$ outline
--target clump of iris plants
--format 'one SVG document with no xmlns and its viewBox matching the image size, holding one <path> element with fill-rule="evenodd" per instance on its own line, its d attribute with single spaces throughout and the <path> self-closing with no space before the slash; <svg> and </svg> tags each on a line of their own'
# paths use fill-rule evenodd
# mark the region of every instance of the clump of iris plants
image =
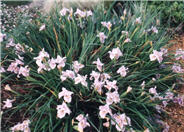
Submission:
<svg viewBox="0 0 184 132">
<path fill-rule="evenodd" d="M 10 99 L 5 101 L 4 114 L 8 108 L 13 113 L 24 109 L 24 115 L 25 119 L 9 129 L 15 131 L 63 131 L 68 132 L 75 131 L 84 132 L 91 131 L 104 132 L 109 131 L 113 132 L 118 131 L 124 132 L 145 131 L 168 131 L 168 125 L 163 122 L 158 124 L 158 117 L 162 115 L 163 109 L 169 102 L 175 98 L 173 91 L 176 85 L 173 85 L 184 70 L 180 66 L 180 72 L 176 66 L 178 64 L 172 64 L 171 56 L 164 47 L 168 43 L 168 38 L 161 27 L 156 24 L 157 19 L 156 14 L 151 14 L 149 10 L 142 5 L 134 5 L 134 11 L 129 11 L 128 7 L 122 7 L 118 13 L 112 9 L 113 5 L 108 9 L 104 9 L 102 5 L 99 5 L 92 10 L 88 10 L 64 7 L 60 10 L 55 9 L 55 11 L 45 15 L 39 14 L 38 18 L 21 25 L 11 34 L 8 33 L 1 38 L 3 42 L 3 51 L 2 55 L 4 59 L 1 65 L 2 83 L 6 83 L 16 79 L 17 83 L 26 84 L 32 87 L 22 87 L 27 93 L 22 95 L 14 92 L 14 100 Z M 14 90 L 8 88 L 11 93 Z"/>
</svg>

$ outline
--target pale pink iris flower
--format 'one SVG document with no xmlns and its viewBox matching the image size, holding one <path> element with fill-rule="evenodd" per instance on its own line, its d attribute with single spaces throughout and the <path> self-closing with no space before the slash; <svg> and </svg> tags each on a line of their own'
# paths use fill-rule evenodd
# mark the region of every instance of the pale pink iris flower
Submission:
<svg viewBox="0 0 184 132">
<path fill-rule="evenodd" d="M 120 102 L 120 98 L 119 95 L 117 91 L 113 91 L 115 92 L 107 92 L 106 95 L 107 96 L 106 100 L 106 104 L 110 105 L 111 104 L 115 103 L 116 104 Z"/>
<path fill-rule="evenodd" d="M 44 23 L 39 29 L 39 31 L 41 31 L 45 29 L 46 25 Z"/>
<path fill-rule="evenodd" d="M 25 77 L 29 76 L 30 68 L 27 66 L 23 67 L 21 66 L 19 70 L 19 71 L 18 75 L 22 75 L 21 74 Z"/>
<path fill-rule="evenodd" d="M 30 127 L 29 129 L 30 120 L 28 119 L 26 120 L 25 120 L 21 123 L 19 123 L 16 125 L 12 127 L 11 126 L 11 131 L 13 132 L 22 131 L 27 132 L 31 132 Z"/>
<path fill-rule="evenodd" d="M 94 79 L 95 80 L 99 80 L 100 76 L 100 73 L 93 71 L 92 72 L 90 75 L 90 80 Z"/>
<path fill-rule="evenodd" d="M 14 59 L 16 60 L 12 62 L 9 66 L 7 70 L 7 71 L 14 72 L 16 74 L 20 73 L 19 72 L 19 68 L 20 70 L 19 64 L 21 66 L 25 64 L 21 61 L 22 60 Z"/>
<path fill-rule="evenodd" d="M 80 69 L 81 69 L 85 66 L 77 61 L 74 61 L 73 64 L 73 68 L 76 74 L 77 73 L 78 73 Z"/>
<path fill-rule="evenodd" d="M 128 67 L 127 69 L 125 66 L 121 66 L 117 71 L 117 73 L 121 75 L 121 77 L 125 77 L 127 74 Z"/>
<path fill-rule="evenodd" d="M 137 24 L 141 24 L 141 17 L 137 17 L 139 18 L 136 18 L 135 23 Z"/>
<path fill-rule="evenodd" d="M 80 82 L 83 86 L 87 87 L 88 85 L 86 81 L 87 75 L 83 76 L 79 74 L 76 75 L 78 76 L 74 79 L 75 83 L 75 84 L 79 84 Z"/>
<path fill-rule="evenodd" d="M 3 73 L 7 71 L 1 66 L 0 67 L 0 73 Z"/>
<path fill-rule="evenodd" d="M 43 68 L 45 70 L 49 70 L 49 69 L 46 65 L 45 63 L 47 62 L 43 62 L 45 58 L 49 58 L 49 54 L 46 52 L 45 51 L 43 48 L 42 51 L 39 52 L 39 56 L 33 58 L 36 60 L 36 64 L 37 64 L 39 68 L 37 69 L 38 73 L 42 72 Z"/>
<path fill-rule="evenodd" d="M 149 90 L 149 94 L 150 93 L 154 95 L 158 95 L 157 91 L 156 90 L 156 85 L 154 88 L 150 88 Z"/>
<path fill-rule="evenodd" d="M 111 76 L 107 73 L 102 73 L 101 76 L 101 80 L 105 81 L 103 82 L 108 81 L 106 80 L 111 78 Z"/>
<path fill-rule="evenodd" d="M 112 81 L 110 81 L 106 80 L 106 85 L 103 86 L 108 89 L 110 91 L 112 89 L 113 89 L 117 90 L 118 88 L 116 84 L 118 82 L 116 80 Z"/>
<path fill-rule="evenodd" d="M 87 16 L 92 16 L 93 14 L 91 10 L 87 11 L 86 12 L 86 16 L 89 17 Z"/>
<path fill-rule="evenodd" d="M 109 38 L 102 32 L 101 32 L 96 36 L 100 38 L 100 42 L 103 43 L 105 42 L 105 39 Z"/>
<path fill-rule="evenodd" d="M 61 80 L 64 81 L 68 78 L 73 79 L 75 78 L 75 74 L 74 71 L 68 70 L 64 71 L 62 71 L 62 73 L 60 77 Z"/>
<path fill-rule="evenodd" d="M 156 33 L 157 34 L 158 33 L 158 29 L 157 28 L 152 26 L 151 28 L 152 32 Z"/>
<path fill-rule="evenodd" d="M 184 73 L 184 69 L 182 69 L 181 65 L 174 63 L 174 65 L 172 67 L 173 72 L 178 73 Z"/>
<path fill-rule="evenodd" d="M 78 130 L 79 132 L 83 132 L 83 131 L 87 126 L 91 126 L 90 125 L 87 121 L 87 117 L 85 117 L 81 114 L 77 116 L 76 119 L 77 120 L 79 121 L 78 126 Z"/>
<path fill-rule="evenodd" d="M 72 99 L 72 97 L 71 97 L 73 93 L 73 92 L 70 91 L 63 87 L 61 92 L 58 94 L 58 98 L 61 99 L 59 98 L 64 97 L 65 102 L 70 103 Z"/>
<path fill-rule="evenodd" d="M 51 69 L 55 69 L 56 65 L 56 60 L 54 58 L 50 58 L 52 59 L 48 60 L 49 66 Z"/>
<path fill-rule="evenodd" d="M 63 68 L 64 66 L 65 68 L 66 58 L 67 57 L 62 57 L 59 55 L 58 54 L 56 60 L 55 58 L 55 63 L 58 64 L 57 67 L 59 69 Z"/>
<path fill-rule="evenodd" d="M 66 103 L 64 102 L 63 101 L 62 105 L 57 105 L 57 117 L 61 119 L 64 117 L 65 117 L 66 114 L 70 115 L 71 111 L 68 107 Z"/>
<path fill-rule="evenodd" d="M 0 32 L 0 44 L 3 40 L 3 38 L 7 35 Z"/>
<path fill-rule="evenodd" d="M 65 8 L 61 8 L 63 9 L 59 12 L 61 16 L 65 16 L 68 11 L 69 13 L 69 9 L 64 7 Z"/>
<path fill-rule="evenodd" d="M 122 35 L 126 35 L 127 38 L 129 34 L 128 31 L 122 31 L 122 33 L 121 31 Z"/>
<path fill-rule="evenodd" d="M 112 26 L 111 22 L 101 22 L 101 24 L 109 30 L 110 30 Z"/>
<path fill-rule="evenodd" d="M 131 126 L 131 121 L 129 117 L 128 117 L 124 114 L 119 114 L 121 115 L 115 114 L 112 116 L 115 120 L 114 122 L 112 119 L 112 124 L 115 125 L 116 125 L 116 129 L 119 131 L 124 132 L 125 131 L 125 127 L 127 126 Z"/>
<path fill-rule="evenodd" d="M 163 52 L 160 52 L 156 50 L 153 50 L 153 54 L 150 54 L 149 58 L 150 56 L 150 61 L 155 61 L 156 60 L 160 63 L 161 63 L 163 59 L 162 55 L 163 57 Z"/>
<path fill-rule="evenodd" d="M 108 104 L 105 105 L 101 106 L 99 106 L 100 113 L 99 111 L 99 114 L 102 119 L 104 119 L 108 113 L 109 114 L 110 114 L 111 116 L 112 112 Z"/>
<path fill-rule="evenodd" d="M 98 57 L 96 62 L 95 60 L 93 63 L 94 64 L 96 64 L 97 68 L 101 73 L 102 71 L 102 66 L 104 65 L 100 60 Z"/>
<path fill-rule="evenodd" d="M 92 86 L 92 88 L 93 86 L 95 90 L 101 95 L 102 93 L 102 87 L 104 86 L 104 82 L 97 80 L 95 80 Z"/>
<path fill-rule="evenodd" d="M 126 38 L 124 42 L 124 43 L 128 43 L 133 42 L 129 39 L 131 38 Z"/>
<path fill-rule="evenodd" d="M 123 56 L 122 52 L 121 51 L 119 48 L 120 47 L 116 48 L 112 49 L 113 50 L 108 52 L 110 56 L 110 58 L 111 60 L 116 59 L 116 60 L 120 58 L 119 57 Z"/>
<path fill-rule="evenodd" d="M 75 11 L 74 15 L 78 15 L 83 18 L 86 17 L 86 12 L 83 11 L 77 8 L 76 13 Z"/>
<path fill-rule="evenodd" d="M 11 108 L 12 106 L 12 102 L 16 100 L 12 99 L 14 100 L 6 99 L 8 100 L 2 102 L 4 103 L 3 109 L 7 108 Z"/>
</svg>

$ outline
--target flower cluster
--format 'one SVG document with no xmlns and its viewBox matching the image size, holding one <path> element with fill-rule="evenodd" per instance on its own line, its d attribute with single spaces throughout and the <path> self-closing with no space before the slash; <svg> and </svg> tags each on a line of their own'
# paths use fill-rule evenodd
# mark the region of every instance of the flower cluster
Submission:
<svg viewBox="0 0 184 132">
<path fill-rule="evenodd" d="M 30 48 L 26 45 L 24 46 L 18 43 L 19 44 L 15 44 L 13 39 L 11 37 L 8 41 L 7 45 L 6 43 L 6 48 L 8 48 L 13 47 L 15 51 L 15 54 L 19 55 L 23 53 L 25 53 L 25 48 L 28 49 Z"/>
<path fill-rule="evenodd" d="M 101 24 L 109 30 L 111 30 L 112 25 L 110 21 L 108 22 L 101 22 Z"/>
<path fill-rule="evenodd" d="M 92 11 L 91 10 L 87 11 L 83 11 L 77 8 L 76 13 L 75 11 L 74 16 L 78 16 L 82 18 L 90 16 L 92 16 Z M 73 13 L 73 9 L 72 8 L 70 9 L 64 7 L 64 8 L 61 9 L 60 14 L 61 16 L 65 16 L 68 12 L 70 15 L 69 16 L 71 17 Z"/>
<path fill-rule="evenodd" d="M 74 71 L 70 70 L 62 71 L 62 73 L 60 77 L 61 81 L 64 81 L 68 78 L 72 79 L 73 81 L 74 79 L 75 84 L 80 84 L 80 82 L 83 86 L 87 87 L 87 85 L 88 85 L 86 81 L 87 77 L 87 75 L 84 76 L 79 74 L 79 72 L 78 74 L 79 70 L 83 68 L 85 66 L 77 61 L 74 61 L 72 67 Z"/>
<path fill-rule="evenodd" d="M 182 68 L 180 64 L 173 63 L 175 64 L 172 66 L 172 68 L 173 72 L 178 73 L 184 73 L 184 69 Z"/>
<path fill-rule="evenodd" d="M 150 100 L 155 100 L 156 98 L 163 101 L 162 102 L 163 107 L 166 107 L 169 101 L 173 100 L 174 98 L 174 94 L 170 91 L 166 91 L 164 95 L 164 96 L 158 93 L 157 93 L 156 89 L 156 85 L 154 88 L 150 88 L 149 91 L 150 94 L 154 96 L 152 97 L 153 96 L 149 97 L 152 99 Z M 157 106 L 156 110 L 157 108 L 158 112 L 160 111 L 161 107 L 157 105 L 156 108 Z"/>
<path fill-rule="evenodd" d="M 74 79 L 75 78 L 75 74 L 74 71 L 68 70 L 64 71 L 62 71 L 62 75 L 60 77 L 61 81 L 65 81 L 67 78 Z"/>
<path fill-rule="evenodd" d="M 11 131 L 13 132 L 20 131 L 27 132 L 31 132 L 30 127 L 29 129 L 30 120 L 25 120 L 21 123 L 19 123 L 11 128 Z"/>
<path fill-rule="evenodd" d="M 21 76 L 19 75 L 23 75 L 25 77 L 29 76 L 30 68 L 29 69 L 28 65 L 24 67 L 23 64 L 24 66 L 24 62 L 21 61 L 23 61 L 23 57 L 17 56 L 20 58 L 18 59 L 14 59 L 16 60 L 12 62 L 9 66 L 7 70 L 8 71 L 12 72 L 18 75 L 16 76 L 19 77 Z"/>
<path fill-rule="evenodd" d="M 30 50 L 30 47 L 26 45 L 24 45 L 24 46 L 18 43 L 19 44 L 15 44 L 13 39 L 12 38 L 8 39 L 8 43 L 6 44 L 6 48 L 10 48 L 13 47 L 13 49 L 15 52 L 15 53 L 18 57 L 18 59 L 16 59 L 13 61 L 11 63 L 8 67 L 7 71 L 12 72 L 16 74 L 17 74 L 18 79 L 20 76 L 21 75 L 25 77 L 29 76 L 30 69 L 28 65 L 24 66 L 24 57 L 21 57 L 21 55 L 26 53 L 26 52 L 25 48 L 26 49 Z M 5 72 L 5 70 L 2 66 L 0 70 L 1 73 Z"/>
<path fill-rule="evenodd" d="M 91 73 L 89 78 L 90 80 L 94 80 L 93 85 L 92 83 L 91 88 L 95 90 L 101 95 L 103 91 L 107 91 L 105 95 L 106 95 L 106 103 L 104 106 L 100 106 L 99 109 L 100 110 L 99 114 L 101 118 L 107 118 L 106 115 L 109 114 L 113 116 L 110 106 L 110 105 L 119 103 L 120 99 L 118 91 L 117 81 L 115 80 L 111 80 L 110 81 L 111 77 L 108 73 L 103 73 L 103 68 L 104 64 L 101 62 L 99 58 L 97 58 L 97 60 L 92 62 L 94 63 L 99 72 L 93 71 Z M 75 85 L 81 83 L 83 86 L 88 87 L 88 83 L 86 82 L 87 76 L 88 75 L 83 75 L 79 74 L 79 71 L 85 66 L 77 61 L 73 61 L 72 70 L 61 71 L 61 77 L 60 75 L 61 81 L 65 81 L 68 78 L 73 80 Z M 39 56 L 35 58 L 36 62 L 39 67 L 38 70 L 44 64 L 44 68 L 48 68 L 43 70 L 49 70 L 49 68 L 53 69 L 56 67 L 56 63 L 60 67 L 64 68 L 66 60 L 66 58 L 62 58 L 59 56 L 55 59 L 49 59 L 50 57 L 48 53 L 44 51 L 44 48 L 41 52 L 40 50 Z M 62 96 L 64 100 L 63 104 L 57 106 L 57 117 L 61 119 L 62 118 L 67 114 L 70 115 L 71 111 L 65 102 L 70 103 L 71 101 L 71 95 L 74 93 L 70 91 L 63 87 L 61 92 L 58 95 L 59 100 Z M 112 59 L 118 59 L 122 54 L 119 48 L 120 47 L 116 48 L 115 48 L 111 51 L 109 51 L 109 57 Z M 123 127 L 131 123 L 127 123 L 123 120 L 126 120 L 124 116 L 118 115 L 119 116 L 114 116 L 116 121 L 118 122 L 118 126 L 121 125 L 121 127 L 119 130 L 125 128 Z M 82 130 L 87 126 L 89 126 L 84 117 L 76 120 L 80 122 L 79 123 L 78 129 Z M 124 67 L 126 66 L 121 66 L 117 71 L 117 73 L 124 77 L 127 75 L 127 70 L 129 69 Z M 48 65 L 45 65 L 47 64 L 42 62 L 46 60 L 47 57 L 48 61 L 47 61 Z M 107 89 L 102 90 L 103 87 Z M 129 120 L 128 116 L 126 118 Z"/>
<path fill-rule="evenodd" d="M 92 11 L 91 10 L 87 11 L 82 11 L 79 9 L 78 8 L 74 14 L 75 15 L 79 16 L 83 18 L 84 17 L 92 16 Z"/>
<path fill-rule="evenodd" d="M 71 112 L 71 110 L 70 110 L 65 102 L 70 103 L 72 99 L 71 94 L 72 96 L 73 92 L 69 91 L 65 88 L 63 87 L 61 92 L 58 94 L 58 98 L 61 99 L 59 98 L 64 97 L 64 101 L 66 101 L 61 104 L 63 105 L 57 105 L 57 117 L 61 119 L 61 118 L 65 117 L 66 113 L 67 114 L 69 115 Z"/>
<path fill-rule="evenodd" d="M 80 82 L 83 86 L 87 87 L 87 85 L 88 85 L 86 81 L 87 77 L 87 75 L 83 76 L 83 75 L 78 74 L 79 70 L 83 68 L 85 66 L 77 61 L 74 61 L 72 67 L 74 71 L 70 70 L 62 71 L 61 74 L 60 78 L 62 80 L 60 81 L 64 81 L 68 78 L 72 79 L 73 81 L 74 79 L 75 84 L 79 84 Z M 66 58 L 65 60 L 65 57 L 63 62 L 62 60 L 63 65 L 61 66 L 64 67 L 65 65 Z"/>
<path fill-rule="evenodd" d="M 39 67 L 37 71 L 38 71 L 38 73 L 42 72 L 43 70 L 50 71 L 51 69 L 55 69 L 56 65 L 57 65 L 58 70 L 59 69 L 65 66 L 66 58 L 67 57 L 61 57 L 59 54 L 56 59 L 53 58 L 49 59 L 50 57 L 48 53 L 44 51 L 46 50 L 42 49 L 43 50 L 39 52 L 39 56 L 38 56 L 34 58 L 36 61 L 36 63 Z"/>
<path fill-rule="evenodd" d="M 167 123 L 160 120 L 157 120 L 157 123 L 161 125 L 163 129 L 162 132 L 169 132 L 169 129 L 170 127 Z"/>
</svg>

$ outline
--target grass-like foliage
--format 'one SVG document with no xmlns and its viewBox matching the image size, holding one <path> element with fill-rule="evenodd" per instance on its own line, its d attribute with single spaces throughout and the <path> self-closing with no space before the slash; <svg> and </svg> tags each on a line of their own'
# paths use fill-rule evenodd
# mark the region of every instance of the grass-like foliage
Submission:
<svg viewBox="0 0 184 132">
<path fill-rule="evenodd" d="M 159 106 L 167 103 L 168 99 L 167 95 L 176 79 L 178 74 L 173 73 L 171 66 L 171 61 L 162 47 L 167 44 L 168 38 L 162 28 L 156 25 L 157 17 L 157 13 L 150 13 L 149 9 L 142 5 L 132 5 L 134 10 L 129 12 L 128 7 L 118 7 L 120 12 L 113 11 L 113 3 L 107 10 L 103 8 L 103 5 L 99 5 L 91 11 L 87 10 L 68 9 L 64 8 L 61 9 L 57 8 L 49 14 L 45 15 L 40 13 L 37 18 L 21 25 L 11 35 L 7 33 L 7 36 L 13 38 L 13 40 L 8 40 L 3 42 L 2 51 L 2 66 L 6 71 L 1 75 L 2 79 L 2 83 L 15 82 L 22 85 L 23 94 L 14 91 L 16 101 L 11 109 L 4 111 L 4 113 L 9 113 L 11 118 L 18 112 L 24 115 L 22 120 L 29 118 L 30 122 L 28 121 L 24 122 L 24 127 L 29 124 L 31 131 L 38 132 L 47 131 L 54 132 L 91 131 L 105 132 L 109 131 L 113 132 L 118 131 L 142 131 L 146 130 L 155 131 L 162 131 L 156 122 L 156 118 L 160 111 Z M 16 125 L 13 129 L 21 130 Z"/>
</svg>

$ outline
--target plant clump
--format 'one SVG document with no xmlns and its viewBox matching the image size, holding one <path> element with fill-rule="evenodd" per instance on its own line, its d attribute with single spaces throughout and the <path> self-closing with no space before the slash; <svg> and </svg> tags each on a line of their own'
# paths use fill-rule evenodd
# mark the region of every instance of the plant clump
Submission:
<svg viewBox="0 0 184 132">
<path fill-rule="evenodd" d="M 41 15 L 36 19 L 26 23 L 22 24 L 10 34 L 6 33 L 7 36 L 2 36 L 3 45 L 2 47 L 4 52 L 2 54 L 3 60 L 1 64 L 2 84 L 16 79 L 18 83 L 27 83 L 33 87 L 23 88 L 29 93 L 21 95 L 14 91 L 15 98 L 18 102 L 12 105 L 12 114 L 24 108 L 24 117 L 30 117 L 26 124 L 25 129 L 17 129 L 17 125 L 11 128 L 23 131 L 26 129 L 36 131 L 85 131 L 123 131 L 159 131 L 168 129 L 168 127 L 161 127 L 163 123 L 158 126 L 158 118 L 163 113 L 162 108 L 175 98 L 173 91 L 175 83 L 179 76 L 173 68 L 173 64 L 167 52 L 168 51 L 162 47 L 168 43 L 168 38 L 161 27 L 156 24 L 156 13 L 152 14 L 150 10 L 142 5 L 134 5 L 134 10 L 129 12 L 128 7 L 122 7 L 122 13 L 117 14 L 113 9 L 113 4 L 108 10 L 99 5 L 92 10 L 84 10 L 64 7 L 60 10 L 55 9 L 51 14 Z M 183 74 L 183 70 L 178 74 Z"/>
</svg>

